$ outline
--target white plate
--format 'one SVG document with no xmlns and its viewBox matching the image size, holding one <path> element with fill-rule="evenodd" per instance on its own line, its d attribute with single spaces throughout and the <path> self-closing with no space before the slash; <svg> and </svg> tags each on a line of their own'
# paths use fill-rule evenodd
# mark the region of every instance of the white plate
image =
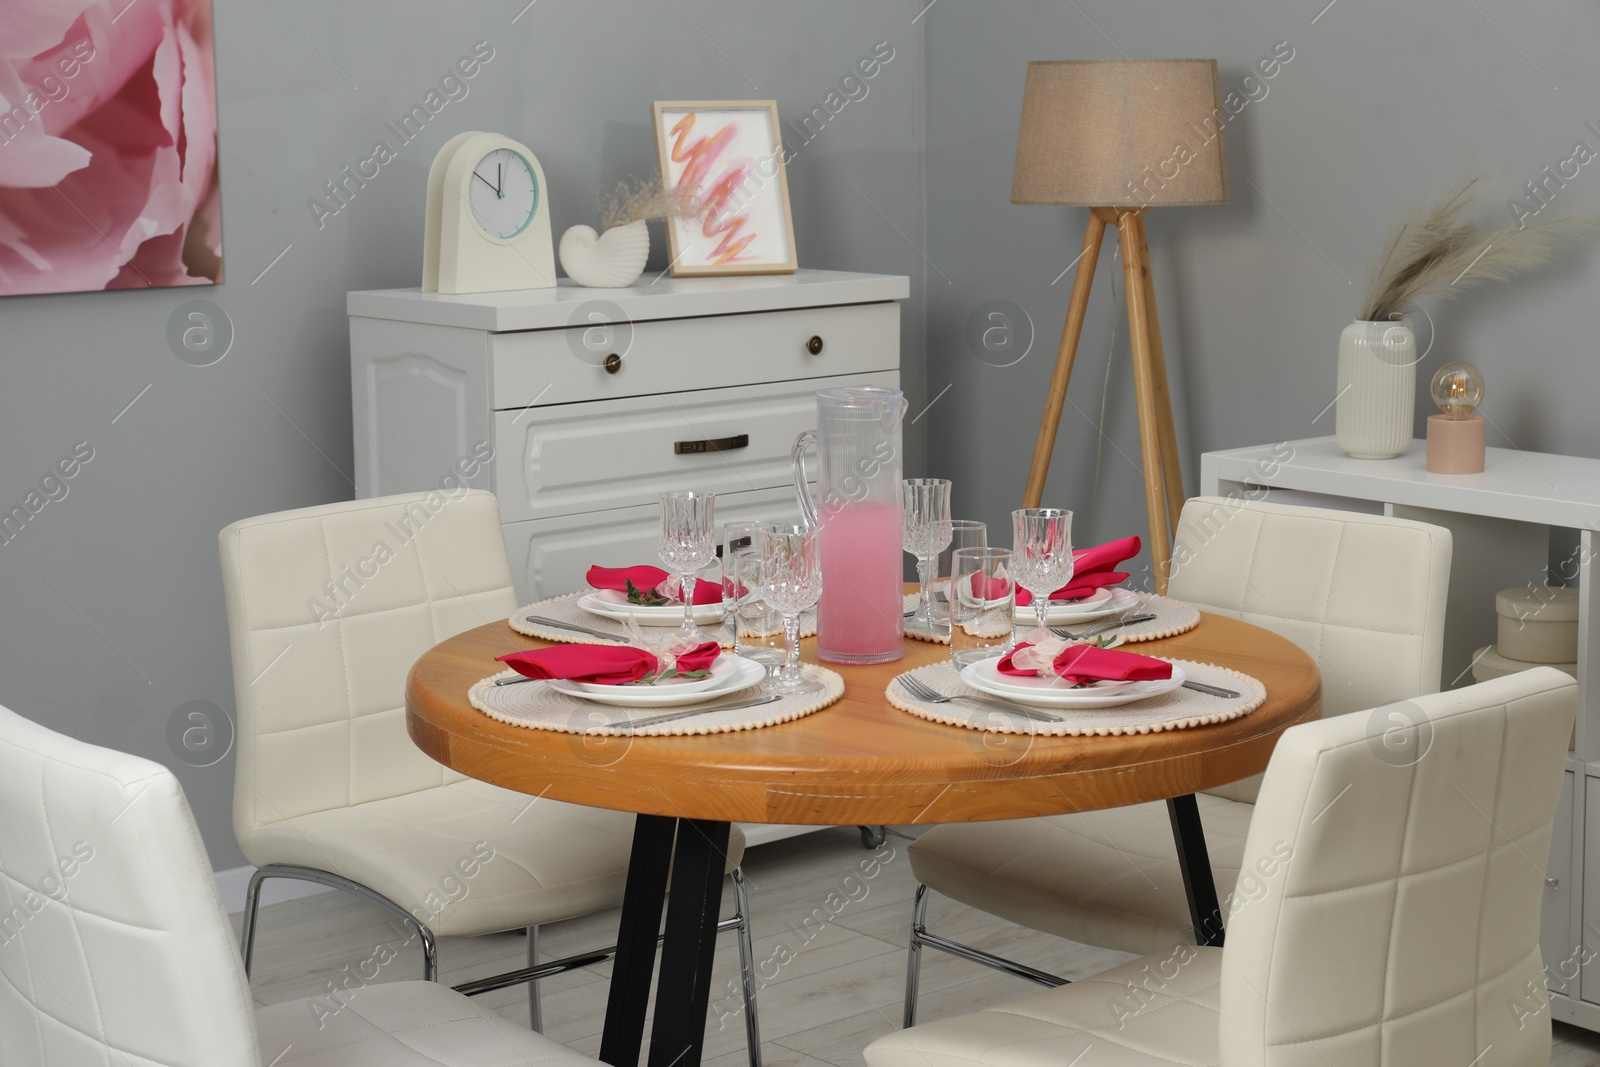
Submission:
<svg viewBox="0 0 1600 1067">
<path fill-rule="evenodd" d="M 687 690 L 682 686 L 667 684 L 656 686 L 595 686 L 593 692 L 577 683 L 564 680 L 552 680 L 547 683 L 553 690 L 577 698 L 619 707 L 670 707 L 710 701 L 733 693 L 758 683 L 766 677 L 766 667 L 747 659 L 725 653 L 713 665 L 713 679 L 726 660 L 728 673 L 722 676 L 722 681 L 708 688 Z"/>
<path fill-rule="evenodd" d="M 692 679 L 676 678 L 666 679 L 655 683 L 651 688 L 640 683 L 629 683 L 643 692 L 652 688 L 658 692 L 670 690 L 680 693 L 693 693 L 718 687 L 727 681 L 738 668 L 730 661 L 732 657 L 720 654 L 712 663 L 709 674 L 705 677 Z M 574 682 L 586 692 L 603 694 L 617 691 L 618 685 L 586 682 Z"/>
<path fill-rule="evenodd" d="M 1004 699 L 1037 706 L 1070 709 L 1110 707 L 1131 703 L 1169 692 L 1181 686 L 1185 678 L 1183 670 L 1174 663 L 1170 679 L 1137 682 L 1115 692 L 1105 693 L 1092 688 L 1074 689 L 1045 688 L 1030 693 L 1002 687 L 994 679 L 1005 678 L 1009 684 L 1016 680 L 998 673 L 998 659 L 988 659 L 969 665 L 961 671 L 960 678 L 974 689 Z"/>
<path fill-rule="evenodd" d="M 995 659 L 995 669 L 992 675 L 985 674 L 986 683 L 994 690 L 1004 690 L 1010 693 L 1033 694 L 1044 692 L 1056 693 L 1070 691 L 1078 693 L 1093 693 L 1105 695 L 1126 689 L 1139 683 L 1131 681 L 1101 681 L 1087 687 L 1078 688 L 1060 676 L 1014 676 L 998 671 L 999 658 Z"/>
<path fill-rule="evenodd" d="M 1140 603 L 1137 593 L 1123 588 L 1108 589 L 1103 587 L 1090 597 L 1079 601 L 1052 603 L 1047 614 L 1047 625 L 1066 625 L 1093 621 L 1138 607 Z M 1036 615 L 1032 603 L 1026 606 L 1016 606 L 1015 617 L 1018 622 L 1032 625 L 1036 623 Z"/>
<path fill-rule="evenodd" d="M 683 605 L 648 606 L 628 604 L 626 592 L 615 590 L 597 590 L 580 597 L 576 606 L 580 609 L 605 618 L 621 621 L 634 618 L 643 626 L 678 626 L 683 618 Z M 720 602 L 694 606 L 693 612 L 694 621 L 698 625 L 720 622 L 722 618 L 722 606 Z"/>
</svg>

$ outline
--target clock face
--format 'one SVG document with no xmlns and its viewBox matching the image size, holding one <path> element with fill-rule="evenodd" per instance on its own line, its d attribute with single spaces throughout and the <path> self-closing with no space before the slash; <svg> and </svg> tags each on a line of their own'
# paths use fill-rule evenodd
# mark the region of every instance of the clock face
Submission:
<svg viewBox="0 0 1600 1067">
<path fill-rule="evenodd" d="M 538 210 L 540 195 L 538 180 L 529 161 L 512 149 L 502 148 L 491 151 L 482 158 L 472 172 L 468 200 L 476 223 L 487 235 L 508 240 L 522 232 L 532 221 Z"/>
</svg>

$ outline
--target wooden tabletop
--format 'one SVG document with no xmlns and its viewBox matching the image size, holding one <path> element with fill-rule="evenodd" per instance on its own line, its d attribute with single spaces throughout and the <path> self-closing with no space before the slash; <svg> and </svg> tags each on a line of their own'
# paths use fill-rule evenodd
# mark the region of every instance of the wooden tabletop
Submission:
<svg viewBox="0 0 1600 1067">
<path fill-rule="evenodd" d="M 502 668 L 495 656 L 548 643 L 518 635 L 503 622 L 481 626 L 440 643 L 416 662 L 408 678 L 406 699 L 409 734 L 424 753 L 466 775 L 527 794 L 598 807 L 661 815 L 732 821 L 837 825 L 913 824 L 1002 819 L 1113 807 L 1195 792 L 1261 772 L 1284 728 L 1320 717 L 1320 677 L 1314 662 L 1298 646 L 1264 628 L 1206 613 L 1198 627 L 1185 635 L 1137 645 L 1142 653 L 1216 663 L 1254 675 L 1267 687 L 1267 703 L 1248 716 L 1218 724 L 1146 735 L 1054 738 L 986 733 L 926 721 L 889 706 L 883 692 L 895 674 L 948 658 L 948 647 L 907 640 L 903 660 L 871 666 L 828 665 L 846 679 L 846 695 L 831 707 L 790 723 L 752 731 L 681 737 L 606 737 L 540 730 L 500 723 L 472 708 L 465 698 L 470 685 Z M 801 655 L 814 662 L 814 640 L 805 641 Z"/>
</svg>

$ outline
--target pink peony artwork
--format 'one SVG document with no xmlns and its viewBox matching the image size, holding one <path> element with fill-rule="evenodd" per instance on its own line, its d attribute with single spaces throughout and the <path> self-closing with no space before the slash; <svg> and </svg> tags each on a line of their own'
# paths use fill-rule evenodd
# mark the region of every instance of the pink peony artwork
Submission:
<svg viewBox="0 0 1600 1067">
<path fill-rule="evenodd" d="M 222 279 L 221 234 L 211 0 L 0 0 L 0 295 L 213 284 Z"/>
</svg>

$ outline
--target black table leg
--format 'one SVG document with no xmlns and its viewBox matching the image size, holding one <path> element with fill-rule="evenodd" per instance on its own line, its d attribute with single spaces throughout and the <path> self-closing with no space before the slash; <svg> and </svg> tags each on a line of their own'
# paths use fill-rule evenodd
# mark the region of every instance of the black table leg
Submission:
<svg viewBox="0 0 1600 1067">
<path fill-rule="evenodd" d="M 613 1067 L 637 1067 L 643 1036 L 669 868 L 678 820 L 670 817 L 639 815 L 636 821 L 599 1058 Z"/>
<path fill-rule="evenodd" d="M 671 875 L 671 886 L 649 1058 L 649 1067 L 699 1067 L 711 986 L 711 974 L 730 828 L 727 822 L 680 819 Z"/>
<path fill-rule="evenodd" d="M 1196 798 L 1192 793 L 1166 800 L 1186 893 L 1197 939 L 1201 945 L 1221 947 L 1224 941 L 1223 917 L 1220 910 L 1211 866 Z"/>
</svg>

